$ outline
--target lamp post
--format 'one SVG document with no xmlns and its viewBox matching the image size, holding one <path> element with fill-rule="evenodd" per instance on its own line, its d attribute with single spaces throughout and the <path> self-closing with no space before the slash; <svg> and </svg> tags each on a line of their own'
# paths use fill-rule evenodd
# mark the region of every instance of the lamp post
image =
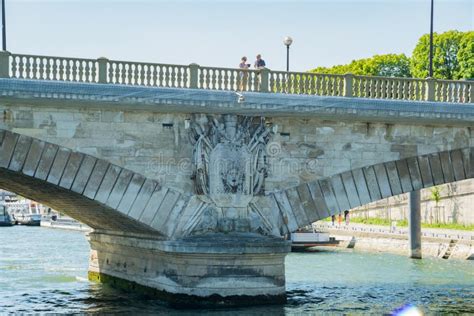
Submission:
<svg viewBox="0 0 474 316">
<path fill-rule="evenodd" d="M 290 45 L 292 44 L 293 40 L 290 36 L 286 36 L 283 41 L 284 45 L 286 45 L 287 49 L 287 62 L 286 71 L 289 72 L 289 53 Z"/>
<path fill-rule="evenodd" d="M 7 0 L 2 0 L 2 40 L 2 50 L 5 51 L 6 51 L 6 22 L 5 5 L 5 1 Z"/>
<path fill-rule="evenodd" d="M 433 16 L 434 8 L 433 10 L 434 4 L 434 0 L 431 0 L 431 9 L 430 28 L 430 39 L 429 58 L 429 77 L 432 78 L 433 76 Z"/>
</svg>

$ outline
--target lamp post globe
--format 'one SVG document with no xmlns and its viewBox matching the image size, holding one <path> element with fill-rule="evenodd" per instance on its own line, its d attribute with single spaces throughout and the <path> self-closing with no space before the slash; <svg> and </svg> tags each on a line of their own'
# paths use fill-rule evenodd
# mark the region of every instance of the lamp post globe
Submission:
<svg viewBox="0 0 474 316">
<path fill-rule="evenodd" d="M 293 40 L 290 36 L 286 36 L 283 41 L 284 45 L 287 47 L 287 64 L 286 71 L 289 72 L 289 50 L 291 43 L 292 45 Z"/>
</svg>

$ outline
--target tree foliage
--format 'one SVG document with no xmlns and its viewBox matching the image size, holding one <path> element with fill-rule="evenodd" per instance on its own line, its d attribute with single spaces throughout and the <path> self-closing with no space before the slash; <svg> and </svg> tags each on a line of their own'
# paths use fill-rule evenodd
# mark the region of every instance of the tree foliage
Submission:
<svg viewBox="0 0 474 316">
<path fill-rule="evenodd" d="M 433 33 L 433 77 L 440 79 L 455 79 L 470 78 L 474 69 L 474 64 L 472 63 L 473 45 L 473 36 L 474 32 L 461 32 L 452 30 L 441 34 Z M 420 39 L 413 52 L 411 60 L 411 71 L 414 76 L 420 78 L 426 78 L 429 74 L 429 34 L 425 34 Z M 469 57 L 471 57 L 471 61 L 469 63 Z"/>
<path fill-rule="evenodd" d="M 398 77 L 407 77 L 424 78 L 428 77 L 429 71 L 429 33 L 421 36 L 410 58 L 402 54 L 392 54 L 378 55 L 368 58 L 354 60 L 348 64 L 329 67 L 320 67 L 310 70 L 310 72 L 318 73 L 341 74 L 350 73 L 358 75 Z M 434 33 L 433 40 L 434 47 L 433 66 L 433 77 L 439 79 L 474 79 L 474 31 L 464 32 L 452 30 L 440 34 Z"/>
<path fill-rule="evenodd" d="M 341 74 L 350 73 L 358 75 L 383 76 L 392 77 L 410 77 L 410 60 L 405 54 L 386 54 L 384 55 L 376 55 L 370 58 L 354 60 L 349 64 L 345 65 L 339 65 L 327 68 L 328 67 L 319 67 L 312 70 L 310 72 L 321 73 Z"/>
</svg>

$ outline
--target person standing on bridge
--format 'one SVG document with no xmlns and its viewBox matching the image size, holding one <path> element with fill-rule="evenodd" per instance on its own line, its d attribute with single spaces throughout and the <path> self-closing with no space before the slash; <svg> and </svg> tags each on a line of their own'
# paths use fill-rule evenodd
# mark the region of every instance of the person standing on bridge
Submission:
<svg viewBox="0 0 474 316">
<path fill-rule="evenodd" d="M 239 75 L 240 77 L 239 91 L 245 91 L 247 86 L 248 75 L 248 71 L 246 71 L 250 68 L 250 64 L 247 63 L 247 57 L 245 56 L 241 58 L 241 62 L 239 65 L 239 69 L 240 67 L 243 71 L 242 70 Z"/>
<path fill-rule="evenodd" d="M 266 67 L 266 65 L 265 61 L 261 58 L 261 54 L 259 54 L 256 56 L 256 60 L 254 64 L 254 68 L 258 69 L 262 69 Z"/>
</svg>

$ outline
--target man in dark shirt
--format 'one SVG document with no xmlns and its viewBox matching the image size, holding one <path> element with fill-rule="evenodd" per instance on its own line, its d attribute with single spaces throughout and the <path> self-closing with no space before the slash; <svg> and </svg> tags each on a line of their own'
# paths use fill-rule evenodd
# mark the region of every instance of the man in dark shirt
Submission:
<svg viewBox="0 0 474 316">
<path fill-rule="evenodd" d="M 265 68 L 266 65 L 264 60 L 262 59 L 260 54 L 259 53 L 256 57 L 256 62 L 255 60 L 254 66 L 256 69 L 260 69 Z"/>
</svg>

